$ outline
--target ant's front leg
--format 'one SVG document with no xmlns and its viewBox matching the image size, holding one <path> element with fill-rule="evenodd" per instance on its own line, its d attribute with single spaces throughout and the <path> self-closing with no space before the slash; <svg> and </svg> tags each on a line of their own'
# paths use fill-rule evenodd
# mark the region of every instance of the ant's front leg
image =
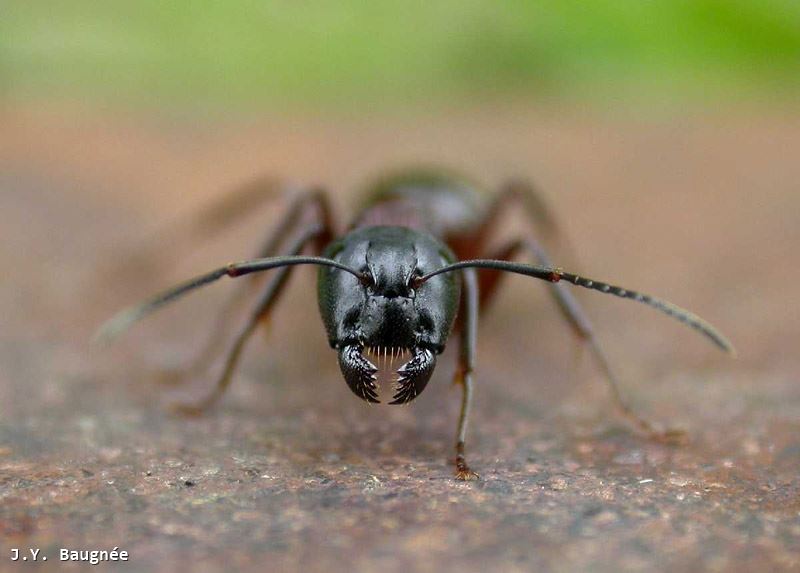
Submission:
<svg viewBox="0 0 800 573">
<path fill-rule="evenodd" d="M 245 345 L 259 324 L 268 318 L 275 304 L 283 292 L 293 267 L 282 267 L 270 279 L 259 298 L 246 323 L 237 334 L 233 344 L 226 356 L 223 370 L 217 380 L 213 390 L 203 399 L 195 404 L 178 404 L 173 407 L 179 413 L 189 415 L 198 415 L 218 401 L 230 384 L 233 375 Z M 324 236 L 329 230 L 323 225 L 313 225 L 307 229 L 296 240 L 289 250 L 289 255 L 299 255 L 307 245 L 318 240 L 320 236 Z"/>
<path fill-rule="evenodd" d="M 275 227 L 270 230 L 254 253 L 254 258 L 262 258 L 275 256 L 281 253 L 287 238 L 310 220 L 320 221 L 323 229 L 313 240 L 316 252 L 321 252 L 334 235 L 335 229 L 331 205 L 323 190 L 319 189 L 309 189 L 298 192 L 292 197 L 286 210 Z M 161 376 L 161 380 L 172 384 L 195 377 L 209 370 L 220 353 L 226 338 L 232 334 L 233 321 L 245 303 L 251 299 L 248 292 L 253 285 L 260 286 L 262 277 L 254 276 L 249 279 L 252 284 L 237 285 L 218 313 L 208 339 L 187 367 L 177 372 L 170 372 Z M 221 205 L 226 216 L 221 218 L 228 222 L 232 221 L 234 212 L 241 213 L 241 199 L 237 194 L 234 198 L 236 210 L 227 202 Z M 201 214 L 204 220 L 213 217 L 213 209 L 208 209 Z M 222 222 L 215 219 L 214 224 L 218 227 Z M 289 246 L 289 251 L 295 247 Z"/>
<path fill-rule="evenodd" d="M 468 418 L 471 407 L 474 387 L 473 374 L 475 363 L 479 306 L 478 279 L 476 269 L 463 269 L 462 273 L 463 285 L 463 297 L 461 307 L 461 324 L 459 358 L 453 382 L 462 386 L 462 397 L 456 442 L 456 472 L 455 476 L 457 480 L 472 480 L 479 479 L 478 474 L 472 471 L 466 462 L 465 445 Z"/>
</svg>

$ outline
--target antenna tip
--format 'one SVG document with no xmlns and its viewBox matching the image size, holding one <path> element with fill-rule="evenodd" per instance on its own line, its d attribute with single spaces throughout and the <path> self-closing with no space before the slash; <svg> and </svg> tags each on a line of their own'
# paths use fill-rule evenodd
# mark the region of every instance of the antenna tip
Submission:
<svg viewBox="0 0 800 573">
<path fill-rule="evenodd" d="M 91 339 L 91 345 L 105 346 L 109 344 L 141 317 L 140 308 L 136 307 L 135 308 L 123 311 L 112 317 L 97 329 Z"/>
<path fill-rule="evenodd" d="M 90 340 L 90 345 L 101 347 L 108 346 L 118 334 L 119 330 L 113 327 L 109 322 L 102 325 L 95 331 Z"/>
</svg>

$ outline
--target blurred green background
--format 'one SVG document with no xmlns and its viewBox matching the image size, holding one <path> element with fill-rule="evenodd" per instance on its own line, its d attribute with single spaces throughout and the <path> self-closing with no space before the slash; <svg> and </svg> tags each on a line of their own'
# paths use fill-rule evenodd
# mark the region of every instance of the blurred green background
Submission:
<svg viewBox="0 0 800 573">
<path fill-rule="evenodd" d="M 369 2 L 202 0 L 117 2 L 4 0 L 0 6 L 0 87 L 6 99 L 65 98 L 138 106 L 208 107 L 351 108 L 438 104 L 508 97 L 607 102 L 703 102 L 760 98 L 792 99 L 800 86 L 800 3 L 796 0 L 562 0 L 549 2 L 466 0 L 423 3 L 376 0 Z"/>
</svg>

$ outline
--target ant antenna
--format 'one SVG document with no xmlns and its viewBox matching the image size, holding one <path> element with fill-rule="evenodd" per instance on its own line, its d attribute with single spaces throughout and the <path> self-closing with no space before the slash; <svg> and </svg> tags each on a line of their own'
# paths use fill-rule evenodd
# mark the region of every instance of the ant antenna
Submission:
<svg viewBox="0 0 800 573">
<path fill-rule="evenodd" d="M 603 282 L 590 279 L 566 272 L 559 268 L 517 263 L 506 261 L 487 259 L 477 259 L 457 262 L 428 273 L 417 280 L 417 284 L 421 284 L 433 277 L 440 274 L 466 268 L 491 269 L 515 273 L 555 283 L 564 280 L 581 287 L 594 290 L 643 303 L 654 308 L 667 315 L 672 317 L 696 330 L 708 338 L 717 346 L 730 354 L 735 355 L 735 350 L 730 341 L 715 328 L 697 315 L 670 302 L 656 297 Z"/>
<path fill-rule="evenodd" d="M 97 342 L 108 342 L 129 328 L 135 323 L 166 305 L 195 290 L 226 276 L 234 278 L 257 272 L 265 271 L 280 267 L 306 264 L 332 267 L 350 273 L 362 282 L 366 279 L 360 272 L 334 260 L 322 257 L 300 256 L 283 256 L 256 259 L 232 263 L 191 279 L 159 294 L 146 301 L 123 310 L 115 315 L 101 326 L 97 331 L 93 339 Z"/>
</svg>

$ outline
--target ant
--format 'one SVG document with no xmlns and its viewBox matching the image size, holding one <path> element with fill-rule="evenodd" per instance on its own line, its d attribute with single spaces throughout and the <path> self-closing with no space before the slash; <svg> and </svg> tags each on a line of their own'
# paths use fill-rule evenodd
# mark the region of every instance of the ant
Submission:
<svg viewBox="0 0 800 573">
<path fill-rule="evenodd" d="M 189 280 L 115 315 L 98 331 L 101 338 L 114 337 L 145 316 L 189 293 L 224 277 L 239 277 L 278 268 L 263 288 L 247 322 L 236 335 L 213 391 L 197 404 L 180 406 L 183 413 L 197 414 L 214 404 L 228 387 L 245 344 L 260 322 L 268 318 L 285 287 L 294 265 L 318 265 L 318 305 L 331 348 L 336 351 L 342 376 L 353 393 L 369 403 L 379 402 L 379 384 L 389 382 L 393 390 L 391 404 L 407 404 L 424 390 L 451 333 L 457 333 L 460 345 L 454 381 L 463 388 L 455 449 L 456 480 L 478 479 L 465 460 L 465 438 L 473 395 L 478 315 L 496 293 L 503 271 L 547 281 L 561 314 L 590 349 L 606 379 L 616 406 L 636 428 L 653 438 L 670 441 L 680 435 L 677 431 L 660 431 L 632 410 L 622 397 L 616 377 L 590 323 L 566 284 L 570 284 L 647 304 L 699 331 L 724 351 L 734 353 L 731 343 L 716 329 L 696 315 L 662 299 L 574 274 L 553 265 L 545 249 L 530 234 L 488 252 L 487 245 L 506 220 L 510 208 L 519 208 L 531 224 L 552 233 L 556 227 L 535 187 L 521 180 L 508 183 L 490 198 L 465 177 L 435 169 L 398 171 L 374 182 L 363 206 L 344 234 L 338 235 L 328 194 L 316 187 L 296 193 L 284 217 L 262 245 L 255 259 L 231 263 Z M 273 196 L 275 184 L 255 185 L 237 199 L 239 211 L 248 211 L 254 195 Z M 391 366 L 399 359 L 402 365 L 393 374 L 385 369 L 387 358 Z M 219 219 L 230 219 L 235 209 L 219 209 Z M 532 257 L 536 264 L 513 262 L 520 256 Z M 303 254 L 309 248 L 315 256 Z M 371 359 L 383 365 L 380 370 Z"/>
</svg>

